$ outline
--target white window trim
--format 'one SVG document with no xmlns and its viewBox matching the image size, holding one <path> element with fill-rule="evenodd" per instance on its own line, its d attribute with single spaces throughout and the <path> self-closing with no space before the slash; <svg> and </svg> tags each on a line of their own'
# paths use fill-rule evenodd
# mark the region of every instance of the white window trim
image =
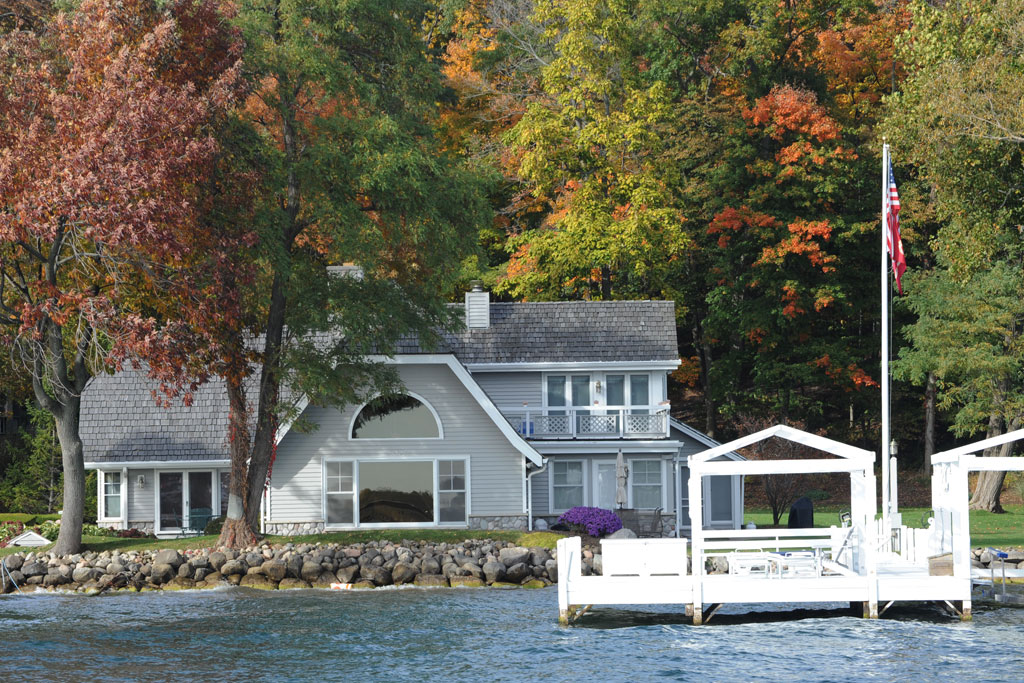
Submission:
<svg viewBox="0 0 1024 683">
<path fill-rule="evenodd" d="M 586 506 L 592 499 L 592 494 L 588 485 L 588 480 L 590 476 L 589 470 L 586 459 L 564 459 L 560 458 L 552 461 L 550 475 L 548 479 L 549 508 L 552 515 L 561 514 L 565 512 L 570 508 L 559 509 L 554 507 L 554 491 L 555 487 L 554 478 L 554 465 L 557 463 L 580 463 L 582 470 L 582 496 L 581 505 Z"/>
<path fill-rule="evenodd" d="M 666 461 L 661 458 L 632 458 L 627 461 L 627 465 L 630 469 L 628 492 L 629 508 L 636 508 L 634 492 L 634 486 L 637 486 L 634 476 L 635 471 L 633 468 L 637 462 L 655 462 L 659 463 L 660 477 L 660 502 L 659 506 L 663 511 L 666 510 L 666 474 L 665 469 Z M 642 486 L 653 486 L 649 484 L 639 484 Z M 642 508 L 652 510 L 655 508 Z"/>
<path fill-rule="evenodd" d="M 182 474 L 182 507 L 183 525 L 186 516 L 190 514 L 190 505 L 186 505 L 186 501 L 189 501 L 189 474 L 207 472 L 211 474 L 211 501 L 214 517 L 220 516 L 220 484 L 219 479 L 222 469 L 212 468 L 191 468 L 187 469 L 176 468 L 172 469 L 154 469 L 153 511 L 154 535 L 179 533 L 183 527 L 177 527 L 163 528 L 160 523 L 160 475 L 178 473 Z"/>
<path fill-rule="evenodd" d="M 377 394 L 359 406 L 353 413 L 349 422 L 347 437 L 349 441 L 372 442 L 392 442 L 429 441 L 444 440 L 443 424 L 438 413 L 431 403 L 419 394 L 409 391 L 400 392 L 416 399 L 426 406 L 433 416 L 437 425 L 438 437 L 398 437 L 368 438 L 354 438 L 353 433 L 355 422 L 362 410 L 371 402 L 382 395 Z"/>
<path fill-rule="evenodd" d="M 549 408 L 553 410 L 598 410 L 608 407 L 607 398 L 607 375 L 624 375 L 624 409 L 639 406 L 650 407 L 658 405 L 659 401 L 654 399 L 664 382 L 658 385 L 658 373 L 622 369 L 603 371 L 575 370 L 556 371 L 541 373 L 541 405 L 544 415 L 548 413 Z M 571 379 L 573 375 L 587 375 L 589 378 L 591 402 L 585 406 L 572 404 Z M 548 406 L 548 378 L 556 376 L 565 376 L 565 390 L 566 406 Z M 648 388 L 646 400 L 639 404 L 632 404 L 632 383 L 630 378 L 633 374 L 647 376 Z M 596 383 L 601 382 L 601 391 L 597 390 Z"/>
<path fill-rule="evenodd" d="M 324 457 L 321 461 L 321 517 L 325 530 L 338 530 L 360 528 L 366 529 L 383 528 L 463 528 L 468 526 L 468 520 L 472 514 L 471 479 L 471 458 L 467 455 L 446 455 L 442 456 L 398 456 L 376 457 Z M 432 463 L 433 493 L 433 523 L 428 524 L 412 522 L 404 523 L 361 523 L 359 516 L 359 462 L 375 463 L 398 462 L 428 462 Z M 332 524 L 327 522 L 327 495 L 326 486 L 327 480 L 326 469 L 328 462 L 353 462 L 353 524 Z M 447 461 L 452 460 L 464 462 L 466 505 L 466 516 L 464 522 L 440 522 L 439 477 L 439 464 L 442 460 Z"/>
<path fill-rule="evenodd" d="M 98 499 L 97 526 L 112 526 L 112 523 L 117 523 L 123 526 L 126 522 L 127 498 L 127 467 L 116 471 L 106 470 L 97 470 L 97 491 Z M 117 473 L 120 477 L 120 515 L 116 517 L 106 517 L 106 495 L 105 484 L 107 475 Z"/>
</svg>

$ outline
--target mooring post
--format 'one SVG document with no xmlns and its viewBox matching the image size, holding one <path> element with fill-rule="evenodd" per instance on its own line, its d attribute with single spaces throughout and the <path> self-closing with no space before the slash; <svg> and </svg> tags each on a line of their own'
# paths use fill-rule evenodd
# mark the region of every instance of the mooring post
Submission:
<svg viewBox="0 0 1024 683">
<path fill-rule="evenodd" d="M 703 612 L 701 604 L 694 602 L 692 611 L 693 615 L 692 622 L 695 626 L 703 624 Z"/>
</svg>

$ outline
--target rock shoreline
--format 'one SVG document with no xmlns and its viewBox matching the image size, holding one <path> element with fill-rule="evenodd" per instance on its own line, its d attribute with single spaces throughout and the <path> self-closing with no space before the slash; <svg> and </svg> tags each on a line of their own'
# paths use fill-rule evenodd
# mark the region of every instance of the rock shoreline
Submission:
<svg viewBox="0 0 1024 683">
<path fill-rule="evenodd" d="M 106 591 L 139 591 L 199 589 L 230 585 L 269 590 L 308 588 L 330 588 L 332 584 L 343 584 L 355 590 L 407 584 L 424 587 L 547 587 L 558 581 L 555 551 L 539 547 L 521 547 L 505 541 L 468 540 L 461 543 L 373 542 L 346 545 L 311 543 L 263 544 L 239 551 L 206 549 L 184 550 L 86 552 L 62 557 L 47 552 L 16 554 L 3 558 L 7 571 L 0 571 L 0 593 L 42 591 L 56 591 L 94 594 Z M 588 573 L 592 562 L 586 562 Z"/>
</svg>

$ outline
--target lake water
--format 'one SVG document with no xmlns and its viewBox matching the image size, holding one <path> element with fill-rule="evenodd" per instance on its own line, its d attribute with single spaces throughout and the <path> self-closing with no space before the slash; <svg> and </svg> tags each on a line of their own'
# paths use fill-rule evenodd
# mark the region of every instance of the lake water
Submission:
<svg viewBox="0 0 1024 683">
<path fill-rule="evenodd" d="M 558 627 L 556 590 L 379 590 L 371 592 L 292 591 L 263 593 L 230 587 L 214 591 L 107 595 L 92 598 L 43 594 L 0 597 L 0 681 L 209 680 L 509 681 L 800 680 L 847 681 L 853 679 L 913 681 L 923 680 L 1018 681 L 1024 679 L 1024 609 L 975 607 L 975 621 L 963 624 L 929 609 L 896 612 L 876 621 L 844 616 L 780 618 L 760 613 L 757 619 L 731 617 L 750 608 L 732 605 L 708 625 L 694 628 L 678 610 L 647 608 L 642 611 L 605 608 L 584 617 L 580 626 Z"/>
</svg>

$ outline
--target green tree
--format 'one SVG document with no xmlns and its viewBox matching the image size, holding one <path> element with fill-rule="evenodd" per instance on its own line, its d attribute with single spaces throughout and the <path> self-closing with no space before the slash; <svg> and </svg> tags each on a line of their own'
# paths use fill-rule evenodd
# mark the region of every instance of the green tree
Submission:
<svg viewBox="0 0 1024 683">
<path fill-rule="evenodd" d="M 219 543 L 231 546 L 250 544 L 256 533 L 260 506 L 280 421 L 289 417 L 290 396 L 304 395 L 317 404 L 341 405 L 396 386 L 396 374 L 368 358 L 392 353 L 399 336 L 416 333 L 426 345 L 436 338 L 438 328 L 453 322 L 443 297 L 480 229 L 490 219 L 477 177 L 440 147 L 435 137 L 441 89 L 438 65 L 426 56 L 428 5 L 416 0 L 360 0 L 342 3 L 331 0 L 246 0 L 239 4 L 237 22 L 246 40 L 245 62 L 252 93 L 237 117 L 252 146 L 245 150 L 256 190 L 253 194 L 256 272 L 243 297 L 253 315 L 228 331 L 219 366 L 234 369 L 226 374 L 231 410 L 232 471 L 228 515 Z M 358 264 L 362 277 L 327 277 L 326 268 L 330 265 Z M 245 394 L 246 374 L 258 375 L 255 401 Z M 245 340 L 253 338 L 262 342 L 254 352 Z M 222 282 L 237 293 L 239 282 Z"/>
<path fill-rule="evenodd" d="M 913 3 L 914 26 L 902 44 L 901 54 L 908 67 L 908 79 L 891 101 L 887 128 L 931 187 L 935 213 L 942 226 L 933 242 L 937 265 L 911 290 L 908 305 L 920 317 L 908 333 L 913 345 L 901 358 L 900 373 L 921 382 L 921 369 L 930 360 L 934 363 L 940 404 L 956 411 L 953 428 L 960 435 L 984 430 L 989 437 L 1019 426 L 1022 416 L 1021 387 L 1020 302 L 1024 270 L 1022 263 L 1024 208 L 1020 178 L 1024 121 L 1018 102 L 1024 94 L 1024 3 L 1014 0 L 983 3 L 964 0 L 937 5 Z M 1004 473 L 981 473 L 970 505 L 997 512 Z M 1004 456 L 1013 450 L 1009 446 L 1002 449 Z"/>
<path fill-rule="evenodd" d="M 28 410 L 30 418 L 29 425 L 19 431 L 16 444 L 7 444 L 8 449 L 13 447 L 15 455 L 0 479 L 0 500 L 9 511 L 28 513 L 52 513 L 61 508 L 63 502 L 62 489 L 62 471 L 61 448 L 57 438 L 55 422 L 52 413 L 30 405 Z"/>
</svg>

